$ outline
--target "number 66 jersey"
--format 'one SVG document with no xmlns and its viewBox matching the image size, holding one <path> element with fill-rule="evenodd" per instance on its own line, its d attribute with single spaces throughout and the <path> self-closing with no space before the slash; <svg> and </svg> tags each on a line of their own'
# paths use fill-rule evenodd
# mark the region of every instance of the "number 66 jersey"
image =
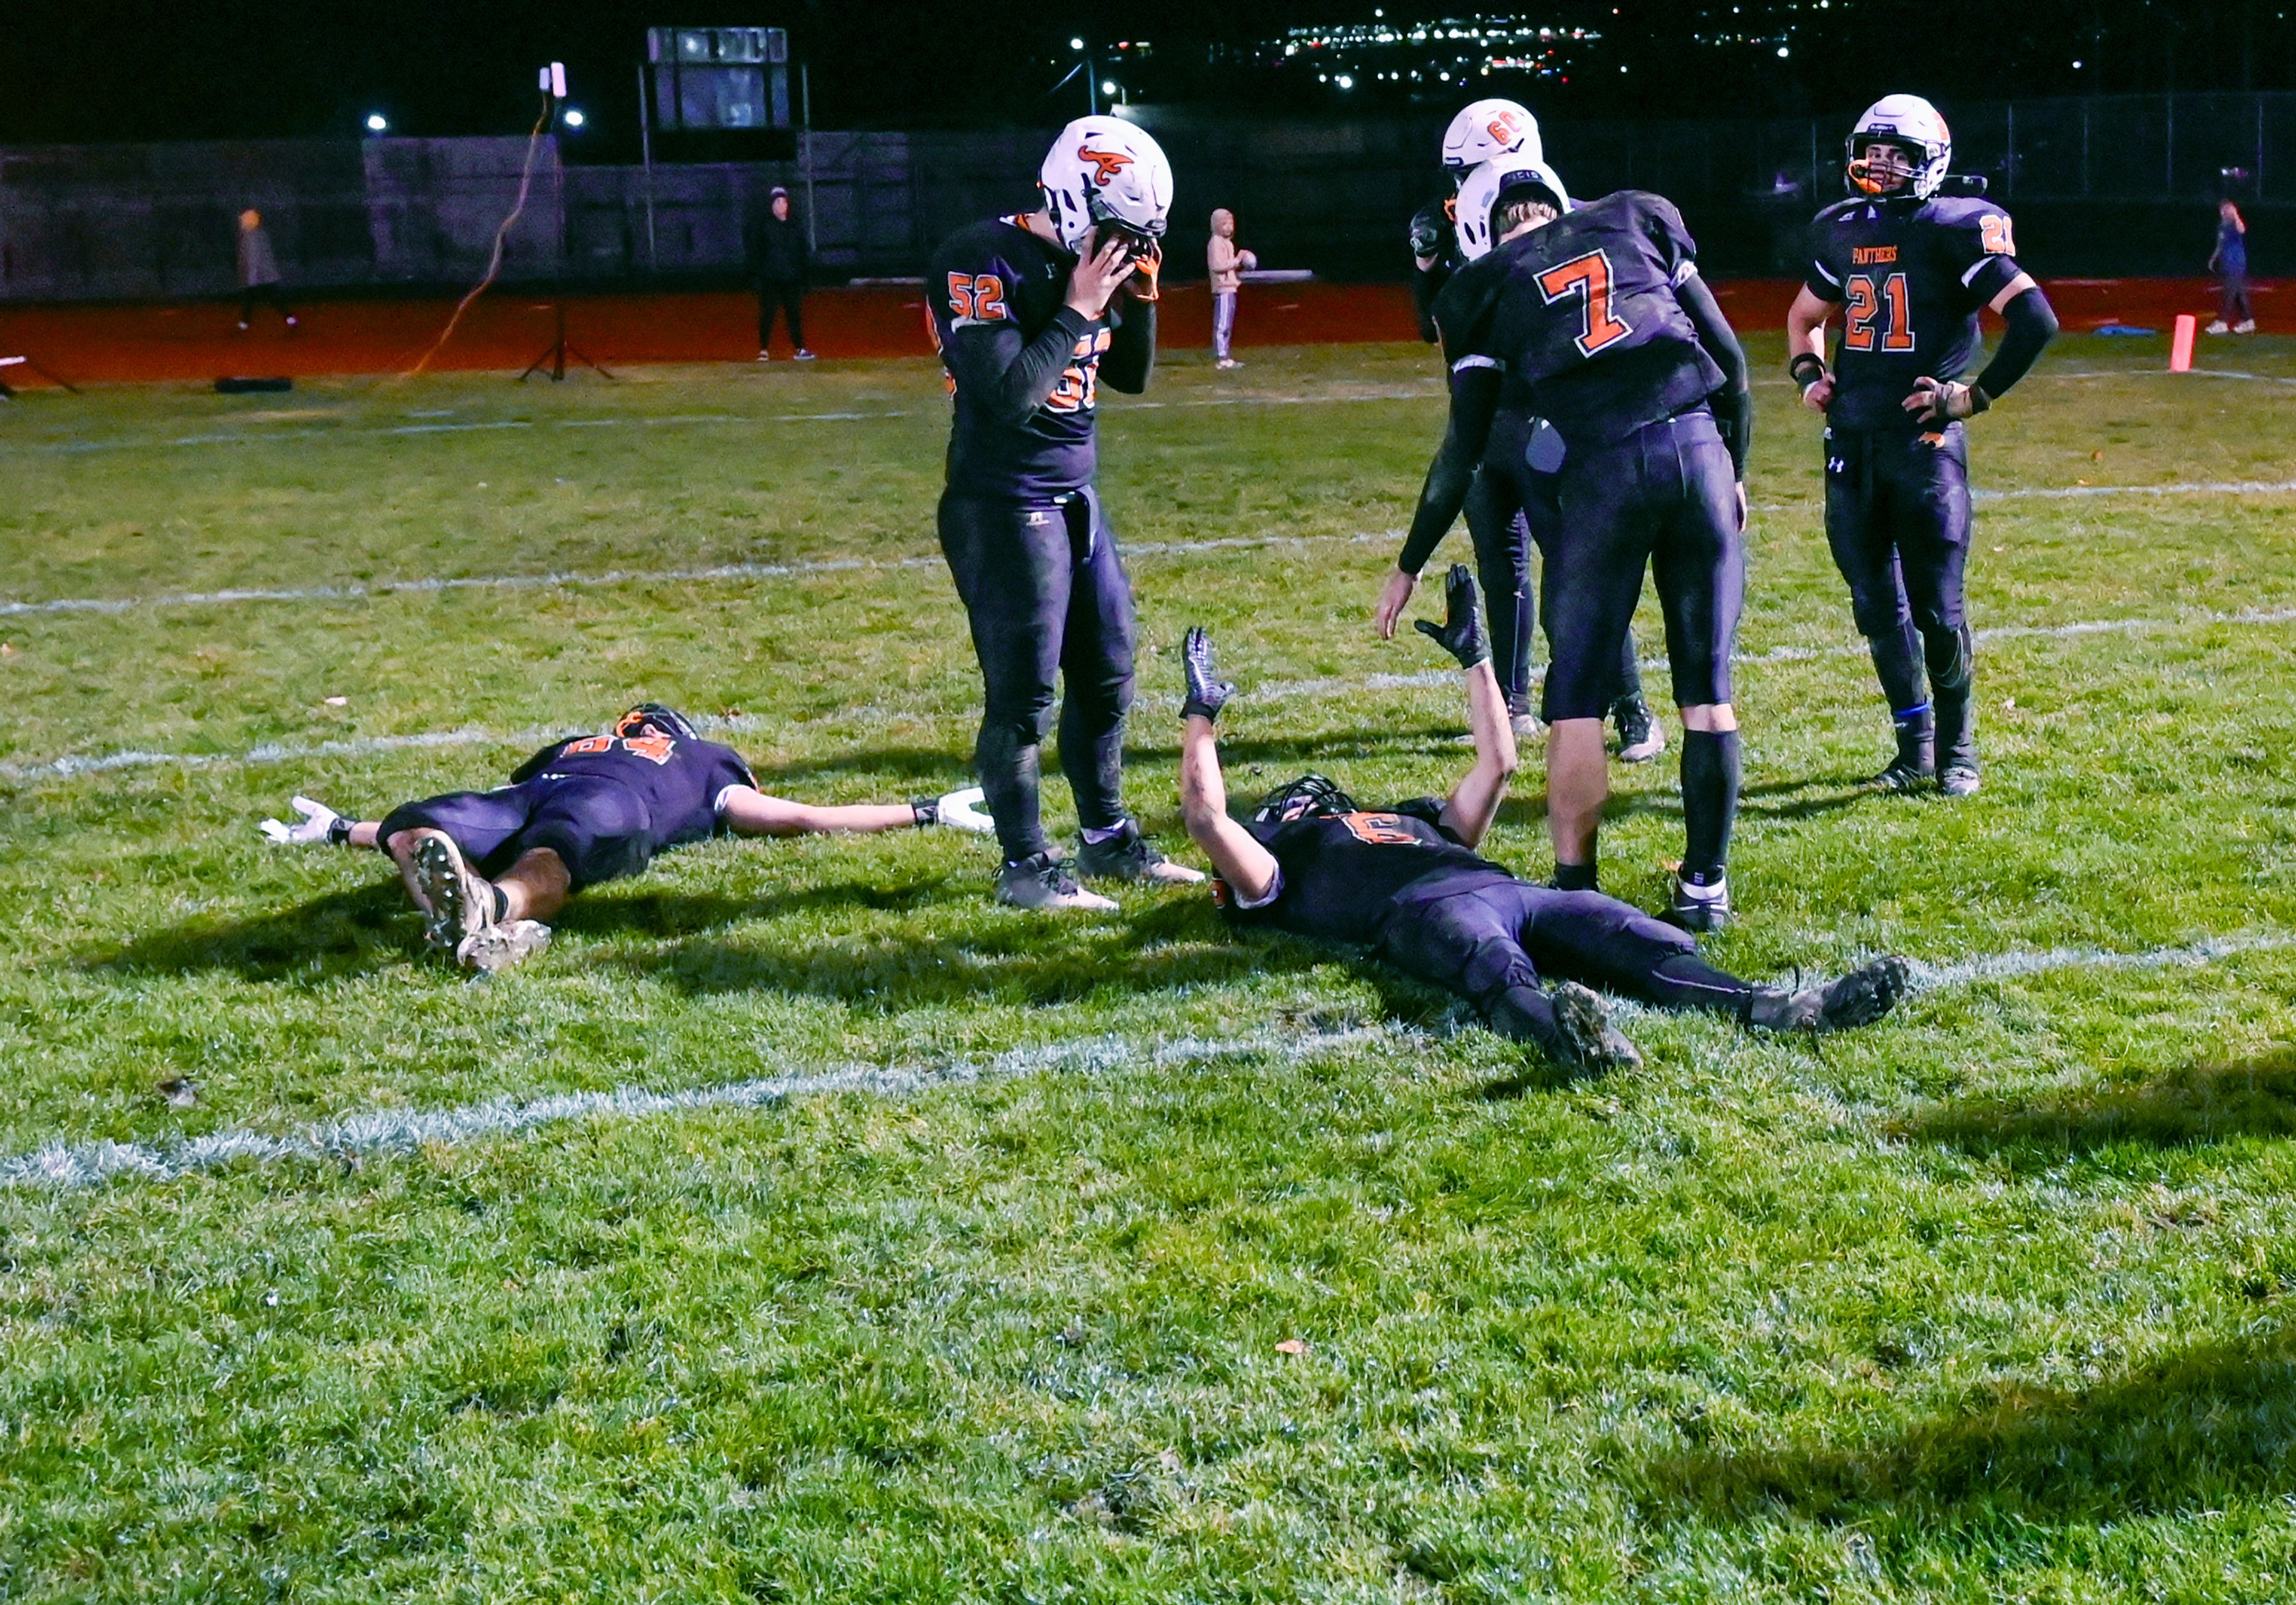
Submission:
<svg viewBox="0 0 2296 1605">
<path fill-rule="evenodd" d="M 1989 201 L 1971 197 L 1934 197 L 1922 201 L 1859 197 L 1829 207 L 1814 219 L 1807 286 L 1813 294 L 1842 308 L 1843 325 L 1827 422 L 1837 430 L 1917 431 L 1937 426 L 1916 422 L 1902 405 L 1922 377 L 1945 381 L 1966 379 L 1980 346 L 1979 312 L 2019 274 L 2009 214 Z"/>
<path fill-rule="evenodd" d="M 1437 301 L 1435 317 L 1453 373 L 1476 367 L 1496 368 L 1505 375 L 1501 404 L 1547 419 L 1572 451 L 1606 445 L 1685 411 L 1725 386 L 1725 375 L 1702 346 L 1675 290 L 1696 274 L 1695 246 L 1673 203 L 1654 193 L 1625 190 L 1585 205 L 1495 249 L 1456 274 Z"/>
</svg>

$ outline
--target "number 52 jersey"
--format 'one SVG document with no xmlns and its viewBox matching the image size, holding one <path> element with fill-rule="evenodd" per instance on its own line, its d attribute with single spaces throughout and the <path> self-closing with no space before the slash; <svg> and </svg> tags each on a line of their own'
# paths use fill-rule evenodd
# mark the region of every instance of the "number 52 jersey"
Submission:
<svg viewBox="0 0 2296 1605">
<path fill-rule="evenodd" d="M 1916 422 L 1902 405 L 1921 377 L 1953 381 L 1965 378 L 1980 348 L 1979 313 L 2022 271 L 2014 258 L 2011 218 L 2000 207 L 1980 198 L 1945 197 L 1920 202 L 1854 198 L 1824 209 L 1814 220 L 1807 288 L 1818 298 L 1843 307 L 1843 326 L 1827 421 L 1834 429 L 1917 430 L 1932 427 Z"/>
</svg>

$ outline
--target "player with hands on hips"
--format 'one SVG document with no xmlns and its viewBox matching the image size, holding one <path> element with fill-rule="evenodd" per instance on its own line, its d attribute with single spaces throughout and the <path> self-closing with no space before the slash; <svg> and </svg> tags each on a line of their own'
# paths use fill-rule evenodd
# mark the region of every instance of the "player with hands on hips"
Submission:
<svg viewBox="0 0 2296 1605">
<path fill-rule="evenodd" d="M 1829 1031 L 1869 1024 L 1890 1011 L 1911 979 L 1903 960 L 1884 957 L 1829 984 L 1797 990 L 1757 986 L 1705 962 L 1690 935 L 1602 893 L 1529 884 L 1479 854 L 1517 765 L 1512 726 L 1484 645 L 1473 579 L 1463 564 L 1449 571 L 1443 625 L 1422 620 L 1418 627 L 1461 662 L 1476 747 L 1474 763 L 1445 798 L 1422 798 L 1383 809 L 1363 809 L 1332 780 L 1311 773 L 1275 790 L 1243 820 L 1229 815 L 1215 723 L 1236 693 L 1219 676 L 1206 631 L 1187 632 L 1180 789 L 1187 830 L 1215 865 L 1214 899 L 1230 923 L 1368 948 L 1382 961 L 1468 1001 L 1495 1033 L 1536 1046 L 1559 1070 L 1573 1076 L 1639 1065 L 1640 1054 L 1612 1022 L 1596 986 L 1664 1008 L 1710 1010 L 1770 1031 Z"/>
<path fill-rule="evenodd" d="M 1086 878 L 1161 884 L 1201 880 L 1200 873 L 1171 863 L 1145 839 L 1121 800 L 1124 721 L 1134 693 L 1135 610 L 1131 587 L 1095 487 L 1098 386 L 1135 394 L 1146 387 L 1153 364 L 1162 238 L 1172 197 L 1171 168 L 1153 138 L 1119 118 L 1095 117 L 1072 121 L 1056 138 L 1039 171 L 1039 209 L 963 228 L 932 253 L 926 288 L 931 325 L 952 387 L 953 419 L 938 525 L 940 545 L 968 618 L 985 693 L 974 759 L 1004 853 L 996 894 L 1004 902 L 1031 909 L 1113 909 L 1112 900 L 1084 888 L 1047 837 L 1041 817 L 1041 748 L 1058 715 L 1059 755 L 1082 829 L 1073 868 Z"/>
<path fill-rule="evenodd" d="M 945 826 L 986 831 L 990 823 L 976 811 L 977 788 L 895 804 L 811 806 L 765 794 L 737 752 L 701 739 L 690 721 L 672 708 L 650 701 L 629 709 L 603 733 L 565 737 L 535 753 L 501 786 L 484 791 L 455 792 L 402 804 L 379 820 L 356 821 L 300 794 L 291 800 L 297 822 L 265 819 L 258 829 L 273 845 L 371 848 L 389 854 L 425 924 L 428 946 L 462 968 L 491 973 L 546 947 L 553 920 L 570 897 L 591 885 L 642 872 L 660 852 L 718 835 L 775 836 Z"/>
<path fill-rule="evenodd" d="M 1950 178 L 1951 132 L 1934 107 L 1916 95 L 1890 94 L 1860 116 L 1845 145 L 1848 198 L 1816 216 L 1806 278 L 1787 316 L 1789 366 L 1806 407 L 1825 414 L 1826 536 L 1893 718 L 1897 752 L 1872 783 L 1902 792 L 1934 784 L 1948 796 L 1968 796 L 1980 788 L 1973 689 L 1974 640 L 1965 617 L 1964 584 L 1972 524 L 1964 422 L 1988 410 L 2039 357 L 2059 326 L 2044 291 L 2017 264 L 2010 215 L 1982 196 L 1982 181 Z M 2005 336 L 1982 372 L 1967 378 L 1980 350 L 1980 310 L 1988 307 L 2005 320 Z M 1839 349 L 1829 367 L 1826 327 L 1838 311 L 1843 321 Z"/>
</svg>

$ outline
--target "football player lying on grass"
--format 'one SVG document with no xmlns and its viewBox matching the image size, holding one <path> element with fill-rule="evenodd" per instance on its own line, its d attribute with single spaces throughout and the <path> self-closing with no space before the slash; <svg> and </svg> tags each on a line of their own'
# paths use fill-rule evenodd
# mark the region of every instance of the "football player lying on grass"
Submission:
<svg viewBox="0 0 2296 1605">
<path fill-rule="evenodd" d="M 1597 986 L 1665 1008 L 1716 1010 L 1768 1031 L 1830 1031 L 1869 1024 L 1888 1013 L 1907 989 L 1908 969 L 1902 958 L 1882 957 L 1830 984 L 1799 991 L 1757 986 L 1713 967 L 1696 954 L 1693 936 L 1606 895 L 1529 883 L 1477 855 L 1518 763 L 1509 710 L 1489 664 L 1473 582 L 1464 564 L 1449 570 L 1446 625 L 1417 625 L 1463 664 L 1476 750 L 1475 764 L 1445 799 L 1422 798 L 1383 810 L 1363 810 L 1330 780 L 1310 774 L 1275 790 L 1242 823 L 1228 815 L 1213 723 L 1235 690 L 1219 680 L 1205 630 L 1188 632 L 1180 790 L 1185 824 L 1216 867 L 1214 896 L 1231 922 L 1373 948 L 1388 963 L 1469 1000 L 1499 1035 L 1537 1044 L 1557 1066 L 1574 1074 L 1640 1063 L 1636 1048 L 1611 1024 Z M 1562 982 L 1551 992 L 1541 987 L 1542 974 Z"/>
<path fill-rule="evenodd" d="M 464 968 L 488 972 L 506 967 L 548 945 L 551 920 L 572 895 L 595 883 L 640 873 L 663 850 L 726 833 L 750 836 L 882 831 L 945 824 L 986 831 L 990 822 L 967 805 L 977 790 L 900 803 L 813 807 L 765 794 L 738 752 L 699 738 L 689 720 L 664 705 L 648 702 L 622 715 L 606 733 L 564 738 L 539 750 L 493 790 L 457 792 L 402 804 L 379 821 L 355 822 L 306 797 L 294 798 L 297 823 L 266 819 L 260 828 L 272 842 L 376 848 L 390 854 L 425 922 L 427 945 Z"/>
</svg>

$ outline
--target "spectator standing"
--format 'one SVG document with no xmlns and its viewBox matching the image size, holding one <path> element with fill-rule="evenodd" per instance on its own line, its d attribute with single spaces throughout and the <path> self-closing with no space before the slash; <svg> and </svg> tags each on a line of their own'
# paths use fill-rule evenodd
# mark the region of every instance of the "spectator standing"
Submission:
<svg viewBox="0 0 2296 1605">
<path fill-rule="evenodd" d="M 237 273 L 242 292 L 238 327 L 242 332 L 249 330 L 258 301 L 267 304 L 282 316 L 287 328 L 294 329 L 299 319 L 283 302 L 279 289 L 281 274 L 259 211 L 250 208 L 240 213 L 237 245 Z"/>
<path fill-rule="evenodd" d="M 2220 307 L 2218 317 L 2208 326 L 2207 332 L 2248 334 L 2256 331 L 2247 283 L 2247 259 L 2244 221 L 2234 201 L 2228 198 L 2219 201 L 2217 243 L 2208 266 L 2220 277 Z"/>
<path fill-rule="evenodd" d="M 792 216 L 788 190 L 776 185 L 771 192 L 768 216 L 761 222 L 757 255 L 759 307 L 758 361 L 770 361 L 770 340 L 776 308 L 785 318 L 796 361 L 813 361 L 816 356 L 806 347 L 802 324 L 802 303 L 811 264 L 803 231 Z"/>
<path fill-rule="evenodd" d="M 1236 225 L 1233 211 L 1221 207 L 1211 213 L 1211 232 L 1208 245 L 1208 261 L 1213 299 L 1213 338 L 1217 368 L 1230 369 L 1242 365 L 1230 356 L 1242 273 L 1257 267 L 1257 255 L 1248 250 L 1240 250 L 1234 242 Z"/>
</svg>

